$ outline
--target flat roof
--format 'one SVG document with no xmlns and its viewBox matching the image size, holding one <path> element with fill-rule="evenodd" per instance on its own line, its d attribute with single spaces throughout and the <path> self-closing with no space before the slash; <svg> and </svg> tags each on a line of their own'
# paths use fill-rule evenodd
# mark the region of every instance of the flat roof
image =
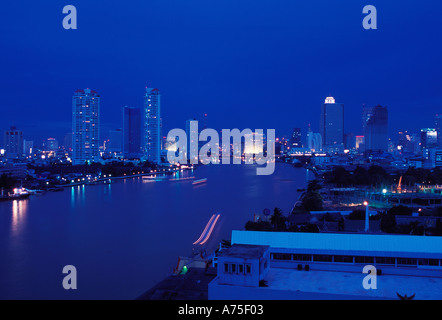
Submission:
<svg viewBox="0 0 442 320">
<path fill-rule="evenodd" d="M 399 299 L 397 294 L 410 296 L 415 294 L 415 299 L 434 300 L 442 299 L 442 278 L 422 277 L 416 276 L 386 275 L 378 276 L 376 280 L 376 285 L 377 289 L 371 289 L 367 290 L 363 288 L 362 281 L 367 274 L 346 272 L 328 271 L 300 271 L 293 269 L 271 268 L 270 269 L 264 279 L 267 283 L 269 289 L 297 291 L 308 293 L 312 293 L 333 294 L 357 296 L 363 298 L 386 299 Z"/>
<path fill-rule="evenodd" d="M 269 249 L 269 246 L 263 245 L 236 244 L 234 244 L 229 248 L 220 252 L 219 256 L 222 257 L 233 257 L 247 259 L 258 259 L 262 257 L 265 251 Z"/>
<path fill-rule="evenodd" d="M 271 248 L 294 249 L 291 251 L 318 253 L 361 255 L 368 254 L 373 255 L 384 256 L 434 258 L 442 258 L 442 237 L 434 236 L 422 236 L 379 234 L 371 234 L 327 233 L 278 232 L 256 231 L 248 231 L 232 230 L 231 244 L 269 245 Z"/>
</svg>

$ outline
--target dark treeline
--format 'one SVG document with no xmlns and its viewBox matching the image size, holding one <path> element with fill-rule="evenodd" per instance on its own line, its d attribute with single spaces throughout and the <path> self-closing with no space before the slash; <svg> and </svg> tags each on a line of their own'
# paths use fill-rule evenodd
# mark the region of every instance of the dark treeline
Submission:
<svg viewBox="0 0 442 320">
<path fill-rule="evenodd" d="M 373 165 L 367 169 L 358 166 L 354 171 L 349 171 L 341 166 L 336 166 L 331 171 L 324 174 L 324 179 L 326 183 L 331 183 L 341 187 L 360 186 L 375 186 L 397 184 L 399 180 L 400 176 L 402 176 L 402 184 L 412 186 L 417 183 L 432 184 L 442 184 L 442 168 L 436 168 L 432 169 L 414 168 L 410 167 L 405 172 L 401 173 L 390 174 L 382 167 L 377 165 Z"/>
</svg>

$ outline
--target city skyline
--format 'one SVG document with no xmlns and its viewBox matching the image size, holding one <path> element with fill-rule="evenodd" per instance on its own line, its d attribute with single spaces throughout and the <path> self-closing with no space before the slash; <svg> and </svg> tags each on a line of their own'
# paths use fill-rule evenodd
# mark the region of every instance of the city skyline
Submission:
<svg viewBox="0 0 442 320">
<path fill-rule="evenodd" d="M 207 113 L 213 128 L 254 127 L 280 128 L 283 133 L 310 123 L 313 131 L 318 131 L 316 115 L 325 96 L 333 96 L 346 105 L 346 118 L 359 118 L 361 104 L 388 106 L 391 115 L 390 132 L 405 130 L 417 131 L 433 122 L 434 114 L 441 113 L 442 99 L 438 90 L 442 85 L 439 75 L 442 71 L 437 59 L 442 53 L 442 47 L 434 30 L 438 30 L 437 4 L 421 4 L 416 7 L 412 1 L 404 2 L 399 15 L 395 4 L 379 4 L 379 30 L 367 31 L 361 27 L 363 1 L 348 1 L 346 6 L 336 6 L 324 1 L 314 9 L 293 3 L 272 6 L 272 16 L 267 16 L 268 5 L 262 3 L 255 5 L 252 16 L 240 14 L 248 7 L 246 3 L 235 4 L 235 10 L 226 2 L 209 5 L 201 1 L 193 1 L 187 6 L 177 1 L 172 12 L 168 5 L 140 3 L 138 8 L 125 9 L 118 4 L 108 4 L 104 9 L 93 3 L 78 0 L 79 22 L 77 30 L 64 30 L 60 24 L 61 10 L 57 4 L 45 3 L 22 8 L 13 3 L 5 4 L 5 11 L 12 13 L 0 21 L 2 43 L 9 49 L 2 54 L 4 116 L 0 120 L 0 128 L 7 129 L 13 124 L 32 136 L 56 136 L 59 140 L 70 128 L 70 93 L 75 88 L 95 88 L 104 98 L 102 123 L 105 133 L 118 123 L 121 106 L 126 105 L 141 107 L 143 102 L 140 93 L 146 82 L 161 88 L 167 106 L 162 117 L 169 120 L 164 129 L 179 127 L 183 120 Z M 132 17 L 100 25 L 96 23 L 96 12 L 100 12 L 100 19 L 111 20 L 122 11 Z M 156 18 L 144 19 L 142 13 L 155 10 Z M 345 131 L 360 134 L 351 122 Z M 19 52 L 26 42 L 26 57 Z M 85 50 L 76 46 L 79 42 L 91 49 Z M 49 102 L 45 97 L 48 91 L 54 96 Z M 414 21 L 411 32 L 407 21 Z M 149 45 L 142 40 L 151 36 Z M 23 18 L 14 22 L 15 14 Z M 200 10 L 206 12 L 205 16 L 199 15 Z M 39 18 L 31 23 L 34 14 Z M 157 43 L 153 51 L 150 43 Z"/>
</svg>

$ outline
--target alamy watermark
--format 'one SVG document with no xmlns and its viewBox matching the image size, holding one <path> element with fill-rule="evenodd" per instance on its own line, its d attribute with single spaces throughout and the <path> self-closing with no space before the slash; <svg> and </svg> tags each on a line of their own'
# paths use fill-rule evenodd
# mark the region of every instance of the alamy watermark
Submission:
<svg viewBox="0 0 442 320">
<path fill-rule="evenodd" d="M 266 165 L 257 168 L 257 175 L 269 175 L 273 174 L 275 167 L 275 129 L 267 129 L 264 136 L 264 129 L 257 129 L 253 131 L 250 129 L 245 129 L 241 131 L 238 129 L 222 129 L 221 132 L 222 143 L 220 145 L 220 136 L 216 130 L 212 129 L 205 129 L 200 132 L 198 130 L 198 121 L 190 121 L 190 125 L 187 131 L 178 128 L 170 130 L 167 136 L 167 141 L 171 145 L 168 149 L 167 156 L 168 161 L 173 164 L 196 164 L 200 163 L 205 164 L 239 164 L 243 163 L 243 158 L 245 164 L 251 164 Z M 200 142 L 205 142 L 205 144 L 199 147 Z"/>
<path fill-rule="evenodd" d="M 64 289 L 68 290 L 73 289 L 77 289 L 77 271 L 75 266 L 71 265 L 67 265 L 62 269 L 63 274 L 67 274 L 63 279 L 62 284 Z"/>
</svg>

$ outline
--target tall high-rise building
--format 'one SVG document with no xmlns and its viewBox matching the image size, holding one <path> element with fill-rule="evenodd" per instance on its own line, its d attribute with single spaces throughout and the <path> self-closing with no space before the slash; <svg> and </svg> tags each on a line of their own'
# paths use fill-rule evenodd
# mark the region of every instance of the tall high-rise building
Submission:
<svg viewBox="0 0 442 320">
<path fill-rule="evenodd" d="M 92 162 L 96 162 L 100 160 L 99 148 L 100 134 L 99 129 L 100 121 L 99 117 L 100 113 L 100 97 L 96 91 L 89 89 L 80 90 L 75 91 L 73 98 L 72 129 L 72 142 L 73 154 L 72 161 L 74 165 L 79 164 L 83 164 Z"/>
<path fill-rule="evenodd" d="M 294 128 L 290 139 L 290 144 L 291 148 L 302 148 L 302 141 L 301 128 Z"/>
<path fill-rule="evenodd" d="M 387 108 L 379 105 L 372 108 L 367 108 L 366 117 L 362 120 L 365 120 L 364 128 L 365 144 L 365 151 L 371 151 L 380 152 L 388 150 L 388 112 Z"/>
<path fill-rule="evenodd" d="M 334 97 L 327 97 L 323 105 L 322 106 L 320 122 L 320 132 L 322 139 L 322 144 L 324 149 L 329 150 L 336 150 L 343 149 L 344 143 L 344 104 L 340 103 L 336 103 Z"/>
<path fill-rule="evenodd" d="M 121 153 L 122 151 L 122 129 L 118 128 L 120 129 L 114 129 L 109 131 L 109 143 L 106 147 L 106 151 L 111 152 L 117 153 Z"/>
<path fill-rule="evenodd" d="M 149 161 L 158 164 L 161 162 L 161 122 L 160 111 L 161 113 L 160 91 L 156 88 L 146 88 L 144 99 L 143 130 L 143 148 L 144 158 Z"/>
<path fill-rule="evenodd" d="M 124 106 L 123 109 L 123 154 L 128 157 L 132 157 L 139 158 L 141 151 L 141 140 L 142 136 L 141 132 L 141 109 L 132 107 Z"/>
<path fill-rule="evenodd" d="M 22 155 L 23 151 L 23 132 L 17 129 L 17 128 L 13 126 L 9 128 L 11 129 L 5 131 L 4 134 L 4 148 L 6 153 L 6 157 L 9 158 L 14 158 L 19 157 Z"/>
</svg>

